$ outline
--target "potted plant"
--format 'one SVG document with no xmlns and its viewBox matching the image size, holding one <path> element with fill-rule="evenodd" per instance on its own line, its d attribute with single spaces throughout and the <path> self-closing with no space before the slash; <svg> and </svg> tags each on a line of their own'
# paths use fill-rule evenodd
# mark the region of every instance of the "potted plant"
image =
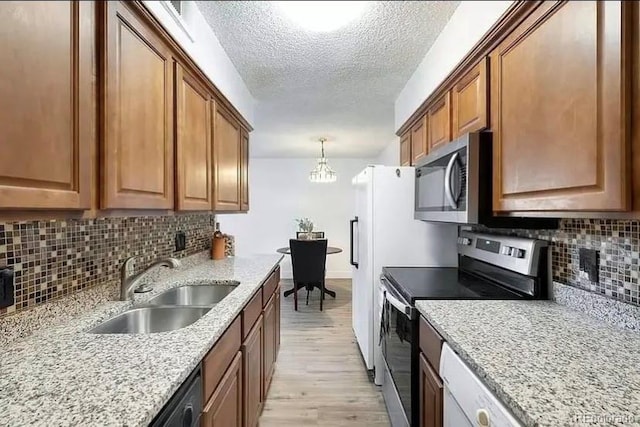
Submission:
<svg viewBox="0 0 640 427">
<path fill-rule="evenodd" d="M 302 218 L 300 219 L 296 219 L 295 221 L 297 222 L 299 230 L 306 234 L 301 234 L 299 237 L 304 240 L 311 240 L 313 237 L 312 231 L 314 226 L 312 221 L 308 218 Z"/>
</svg>

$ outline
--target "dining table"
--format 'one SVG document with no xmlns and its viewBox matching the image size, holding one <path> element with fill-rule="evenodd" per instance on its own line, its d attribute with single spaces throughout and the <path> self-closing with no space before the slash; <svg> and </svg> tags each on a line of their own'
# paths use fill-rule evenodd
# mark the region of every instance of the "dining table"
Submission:
<svg viewBox="0 0 640 427">
<path fill-rule="evenodd" d="M 342 248 L 327 246 L 327 255 L 337 254 L 343 252 Z M 289 255 L 292 253 L 290 247 L 277 248 L 277 252 L 282 254 Z M 334 298 L 336 297 L 336 292 L 325 287 L 324 292 Z M 283 296 L 287 297 L 295 292 L 295 283 L 293 288 L 285 291 Z"/>
</svg>

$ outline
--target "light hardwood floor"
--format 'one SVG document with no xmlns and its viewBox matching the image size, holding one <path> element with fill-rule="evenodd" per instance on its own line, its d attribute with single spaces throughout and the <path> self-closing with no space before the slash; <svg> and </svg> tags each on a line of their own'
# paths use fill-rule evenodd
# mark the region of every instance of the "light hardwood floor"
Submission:
<svg viewBox="0 0 640 427">
<path fill-rule="evenodd" d="M 293 295 L 282 299 L 281 347 L 274 375 L 260 422 L 260 427 L 281 426 L 349 426 L 388 427 L 389 423 L 381 391 L 368 379 L 351 326 L 351 280 L 327 280 L 327 286 L 338 293 L 336 299 L 327 296 L 323 312 L 319 312 L 319 291 L 312 292 L 308 307 L 305 303 L 306 292 L 301 290 L 299 294 L 299 312 L 293 311 Z M 282 280 L 282 290 L 292 288 L 291 281 Z"/>
</svg>

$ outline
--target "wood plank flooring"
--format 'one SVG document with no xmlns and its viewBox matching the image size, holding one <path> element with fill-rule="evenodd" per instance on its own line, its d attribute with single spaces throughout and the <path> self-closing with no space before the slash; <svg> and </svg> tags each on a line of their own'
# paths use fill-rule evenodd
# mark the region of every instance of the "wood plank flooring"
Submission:
<svg viewBox="0 0 640 427">
<path fill-rule="evenodd" d="M 336 300 L 327 295 L 323 312 L 319 312 L 319 291 L 313 291 L 309 301 L 309 306 L 305 305 L 306 291 L 299 292 L 299 312 L 293 311 L 293 295 L 282 299 L 281 348 L 272 382 L 260 421 L 260 427 L 303 426 L 318 426 L 349 427 L 353 426 L 386 427 L 390 426 L 381 391 L 368 379 L 351 326 L 351 280 L 327 280 L 327 287 L 337 292 Z M 292 288 L 291 281 L 282 280 L 282 290 Z"/>
</svg>

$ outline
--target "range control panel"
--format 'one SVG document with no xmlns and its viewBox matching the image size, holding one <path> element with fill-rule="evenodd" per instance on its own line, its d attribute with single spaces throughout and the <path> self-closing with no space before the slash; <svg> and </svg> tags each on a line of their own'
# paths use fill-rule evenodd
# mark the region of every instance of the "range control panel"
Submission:
<svg viewBox="0 0 640 427">
<path fill-rule="evenodd" d="M 510 246 L 499 241 L 478 237 L 475 240 L 475 248 L 481 250 L 497 254 L 514 257 L 515 258 L 525 258 L 526 250 L 521 248 Z M 458 237 L 457 243 L 462 246 L 469 246 L 473 244 L 473 239 L 468 237 L 462 237 Z"/>
<path fill-rule="evenodd" d="M 514 271 L 529 275 L 534 275 L 539 255 L 541 248 L 548 246 L 548 242 L 540 240 L 509 236 L 481 234 L 462 230 L 457 240 L 458 246 L 458 254 L 474 258 Z"/>
</svg>

